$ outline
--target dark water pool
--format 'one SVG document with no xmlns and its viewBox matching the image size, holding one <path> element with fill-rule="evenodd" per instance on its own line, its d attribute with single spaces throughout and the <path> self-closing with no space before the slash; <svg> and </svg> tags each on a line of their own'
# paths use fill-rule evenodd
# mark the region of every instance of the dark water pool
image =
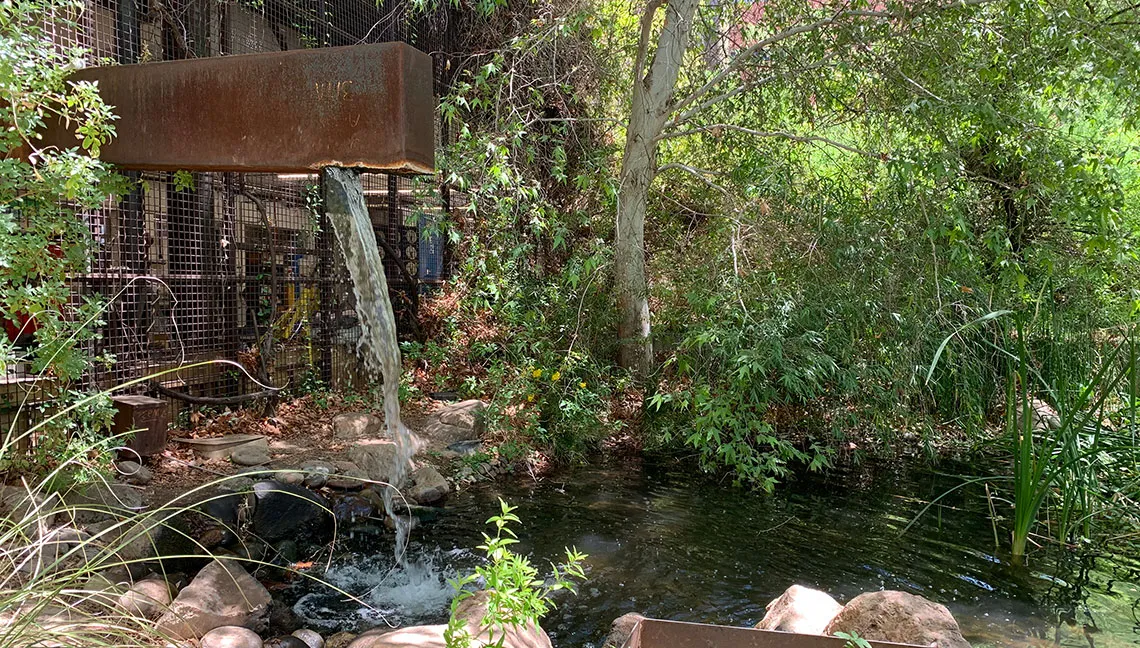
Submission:
<svg viewBox="0 0 1140 648">
<path fill-rule="evenodd" d="M 469 549 L 480 543 L 486 519 L 497 511 L 500 496 L 520 508 L 519 551 L 528 553 L 539 566 L 561 558 L 563 547 L 574 546 L 587 553 L 587 580 L 577 596 L 564 596 L 543 623 L 558 648 L 599 645 L 611 620 L 630 610 L 661 618 L 749 626 L 763 617 L 764 606 L 793 582 L 821 589 L 842 601 L 868 590 L 901 589 L 947 604 L 972 643 L 1004 646 L 1049 645 L 1096 647 L 1140 644 L 1137 610 L 1140 603 L 1140 563 L 1127 557 L 1072 551 L 1038 552 L 1025 567 L 1015 567 L 995 545 L 995 533 L 981 489 L 956 491 L 902 534 L 924 505 L 961 481 L 931 472 L 907 473 L 892 468 L 870 469 L 824 478 L 806 476 L 781 486 L 775 495 L 756 494 L 711 482 L 669 465 L 635 462 L 568 470 L 537 482 L 523 478 L 474 488 L 450 498 L 445 515 L 416 529 L 412 553 L 430 561 L 413 575 L 391 571 L 391 539 L 385 534 L 355 533 L 344 541 L 333 575 L 349 591 L 368 592 L 394 623 L 439 622 L 446 617 L 447 592 L 438 577 L 470 570 L 479 560 Z M 373 625 L 378 621 L 355 605 L 318 592 L 308 598 L 308 611 L 339 627 Z"/>
</svg>

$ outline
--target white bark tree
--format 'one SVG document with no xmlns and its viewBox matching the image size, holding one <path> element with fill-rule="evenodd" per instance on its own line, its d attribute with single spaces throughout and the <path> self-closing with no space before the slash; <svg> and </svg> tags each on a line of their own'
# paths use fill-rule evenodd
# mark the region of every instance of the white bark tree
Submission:
<svg viewBox="0 0 1140 648">
<path fill-rule="evenodd" d="M 711 123 L 702 118 L 720 103 L 752 93 L 772 83 L 832 66 L 845 54 L 834 47 L 838 39 L 823 39 L 823 31 L 833 36 L 845 31 L 850 47 L 869 49 L 872 42 L 905 32 L 912 20 L 927 14 L 989 3 L 996 0 L 923 0 L 895 9 L 873 1 L 868 9 L 853 1 L 811 2 L 790 11 L 786 24 L 773 28 L 781 22 L 779 2 L 721 2 L 717 0 L 650 0 L 641 15 L 625 147 L 620 171 L 615 241 L 615 284 L 619 313 L 619 363 L 641 380 L 654 369 L 645 257 L 645 226 L 651 185 L 660 171 L 668 168 L 690 173 L 715 187 L 710 172 L 679 162 L 658 167 L 657 156 L 661 141 L 711 132 L 732 132 L 754 137 L 823 144 L 878 157 L 821 135 L 780 130 L 766 131 L 731 123 Z M 683 76 L 686 57 L 702 5 L 710 12 L 708 23 L 725 22 L 729 31 L 717 34 L 715 28 L 703 37 L 725 51 L 719 56 L 689 57 L 690 62 L 704 67 Z M 757 36 L 744 43 L 749 12 L 761 28 Z M 691 85 L 678 97 L 678 82 L 682 78 Z M 655 29 L 658 13 L 664 9 L 664 21 Z M 781 57 L 773 54 L 783 48 Z"/>
<path fill-rule="evenodd" d="M 615 271 L 617 295 L 620 312 L 619 329 L 620 363 L 640 378 L 648 374 L 653 367 L 650 315 L 644 253 L 644 235 L 649 187 L 656 175 L 658 139 L 673 109 L 673 98 L 683 59 L 689 40 L 698 0 L 674 0 L 665 6 L 666 16 L 651 56 L 649 51 L 655 17 L 659 8 L 666 3 L 662 0 L 651 0 L 642 16 L 626 142 L 619 178 L 619 196 L 615 240 Z"/>
</svg>

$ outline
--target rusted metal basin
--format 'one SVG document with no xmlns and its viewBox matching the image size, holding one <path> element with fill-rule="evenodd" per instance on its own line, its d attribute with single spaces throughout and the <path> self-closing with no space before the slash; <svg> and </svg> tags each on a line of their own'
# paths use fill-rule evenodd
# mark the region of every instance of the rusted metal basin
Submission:
<svg viewBox="0 0 1140 648">
<path fill-rule="evenodd" d="M 838 637 L 800 634 L 775 631 L 650 619 L 644 619 L 638 623 L 624 648 L 845 648 L 846 640 Z M 872 648 L 921 648 L 907 644 L 871 641 Z"/>
<path fill-rule="evenodd" d="M 328 166 L 358 167 L 397 173 L 431 173 L 434 167 L 434 113 L 432 62 L 429 56 L 404 43 L 376 44 L 90 68 L 76 72 L 72 79 L 97 81 L 103 98 L 118 116 L 116 138 L 101 150 L 100 158 L 124 169 L 302 173 Z M 78 144 L 73 134 L 60 125 L 48 131 L 44 142 L 69 147 Z"/>
</svg>

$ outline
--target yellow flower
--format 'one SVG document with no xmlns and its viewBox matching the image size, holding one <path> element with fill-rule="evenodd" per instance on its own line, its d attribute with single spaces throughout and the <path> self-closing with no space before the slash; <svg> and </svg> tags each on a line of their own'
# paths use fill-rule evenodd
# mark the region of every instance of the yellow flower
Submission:
<svg viewBox="0 0 1140 648">
<path fill-rule="evenodd" d="M 535 398 L 534 394 L 528 394 L 527 398 L 528 402 L 532 402 L 536 399 Z"/>
<path fill-rule="evenodd" d="M 581 388 L 585 388 L 586 386 L 586 382 L 583 381 L 579 383 L 579 387 Z"/>
<path fill-rule="evenodd" d="M 560 372 L 556 371 L 551 375 L 551 380 L 553 381 L 557 381 L 559 380 L 561 376 Z"/>
<path fill-rule="evenodd" d="M 535 378 L 540 378 L 542 375 L 542 370 L 540 369 L 534 369 L 532 372 L 532 376 Z"/>
</svg>

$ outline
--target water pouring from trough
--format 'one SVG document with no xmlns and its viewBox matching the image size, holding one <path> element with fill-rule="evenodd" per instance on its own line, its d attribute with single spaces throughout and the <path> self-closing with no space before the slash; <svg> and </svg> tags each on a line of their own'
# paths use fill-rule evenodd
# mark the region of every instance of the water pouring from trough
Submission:
<svg viewBox="0 0 1140 648">
<path fill-rule="evenodd" d="M 415 438 L 400 419 L 399 387 L 401 360 L 397 338 L 395 318 L 379 251 L 364 195 L 359 173 L 350 169 L 329 166 L 323 172 L 326 213 L 332 225 L 351 277 L 358 316 L 362 331 L 358 346 L 367 372 L 373 377 L 381 376 L 386 430 L 397 446 L 390 487 L 384 489 L 385 512 L 396 526 L 396 564 L 407 567 L 405 552 L 411 524 L 403 517 L 396 514 L 396 490 L 404 485 L 415 449 Z"/>
</svg>

